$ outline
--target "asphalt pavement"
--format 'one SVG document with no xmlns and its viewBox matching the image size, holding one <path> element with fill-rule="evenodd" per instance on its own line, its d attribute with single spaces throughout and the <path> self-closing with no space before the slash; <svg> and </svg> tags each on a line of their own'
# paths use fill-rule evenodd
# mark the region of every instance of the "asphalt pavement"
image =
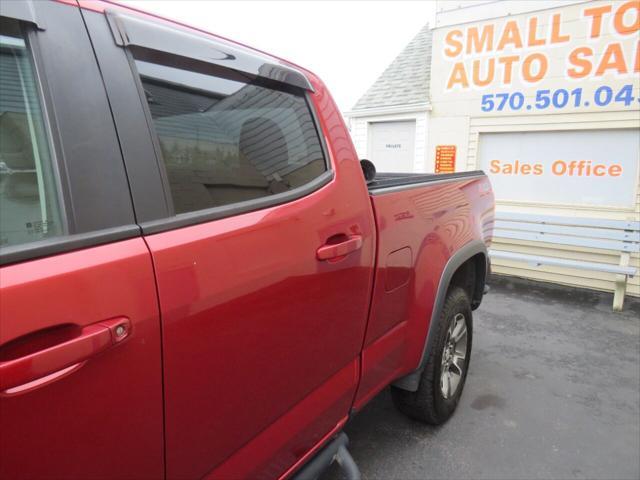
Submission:
<svg viewBox="0 0 640 480">
<path fill-rule="evenodd" d="M 612 313 L 612 295 L 497 276 L 491 280 L 491 290 L 474 316 L 474 341 L 469 373 L 461 401 L 455 414 L 444 426 L 434 428 L 406 418 L 394 409 L 388 390 L 383 391 L 350 422 L 345 430 L 350 439 L 350 450 L 366 479 L 640 479 L 640 299 L 627 297 L 623 313 Z M 336 480 L 344 478 L 335 465 L 322 480 Z"/>
</svg>

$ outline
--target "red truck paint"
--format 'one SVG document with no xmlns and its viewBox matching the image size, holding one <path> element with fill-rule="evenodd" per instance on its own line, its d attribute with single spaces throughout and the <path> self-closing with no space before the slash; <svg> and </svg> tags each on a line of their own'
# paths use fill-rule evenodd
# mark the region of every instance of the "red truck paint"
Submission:
<svg viewBox="0 0 640 480">
<path fill-rule="evenodd" d="M 310 404 L 310 408 L 322 408 L 324 429 L 307 429 L 305 425 L 298 425 L 300 445 L 309 447 L 319 440 L 318 432 L 325 432 L 347 416 L 357 383 L 354 375 L 350 383 L 344 382 L 338 372 L 357 359 L 366 325 L 373 271 L 374 241 L 373 221 L 357 161 L 344 158 L 337 162 L 336 180 L 300 201 L 221 220 L 149 236 L 147 242 L 154 260 L 163 317 L 163 344 L 165 368 L 166 409 L 167 474 L 171 477 L 181 474 L 196 477 L 208 472 L 274 422 L 325 382 L 331 391 L 322 405 Z M 338 262 L 318 261 L 314 252 L 327 240 L 337 234 L 360 235 L 364 240 L 360 250 Z M 295 459 L 293 451 L 276 451 L 275 461 L 287 462 Z M 187 438 L 195 445 L 189 449 L 180 448 Z M 253 394 L 261 391 L 258 409 Z M 304 421 L 314 419 L 309 411 Z"/>
<path fill-rule="evenodd" d="M 125 317 L 131 324 L 129 337 L 87 360 L 80 355 L 72 371 L 16 393 L 4 390 L 0 395 L 0 478 L 7 480 L 21 478 L 124 478 L 163 477 L 163 459 L 162 387 L 159 315 L 153 270 L 147 247 L 142 239 L 138 238 L 0 268 L 0 366 L 78 336 L 77 330 L 113 319 Z M 58 336 L 42 336 L 40 343 L 31 333 L 56 327 Z M 39 358 L 32 358 L 33 368 L 38 368 Z"/>
<path fill-rule="evenodd" d="M 310 195 L 282 205 L 134 239 L 0 267 L 0 372 L 11 362 L 52 346 L 52 335 L 43 343 L 32 333 L 55 327 L 57 342 L 70 340 L 126 320 L 126 339 L 99 345 L 75 362 L 67 361 L 57 377 L 48 364 L 37 372 L 54 375 L 38 380 L 35 374 L 18 377 L 37 381 L 19 392 L 0 392 L 0 477 L 157 478 L 289 478 L 343 427 L 352 411 L 361 409 L 376 393 L 419 366 L 445 264 L 470 241 L 490 242 L 494 199 L 486 177 L 463 178 L 370 195 L 364 182 L 356 153 L 341 114 L 322 81 L 297 65 L 316 90 L 311 96 L 335 175 L 331 182 Z M 96 12 L 115 7 L 108 2 L 79 0 L 80 7 Z M 153 16 L 128 9 L 132 14 Z M 331 246 L 337 238 L 342 247 Z"/>
<path fill-rule="evenodd" d="M 373 396 L 395 379 L 412 371 L 420 360 L 441 275 L 446 263 L 457 250 L 474 239 L 489 241 L 484 232 L 493 220 L 493 193 L 486 186 L 488 181 L 485 177 L 437 185 L 432 185 L 371 197 L 375 215 L 378 234 L 377 264 L 372 302 L 362 358 L 362 378 L 354 408 L 359 409 Z M 406 282 L 388 291 L 386 284 L 392 270 L 409 270 Z M 399 267 L 389 263 L 394 260 L 393 254 L 405 250 L 412 254 L 403 258 L 410 264 Z"/>
</svg>

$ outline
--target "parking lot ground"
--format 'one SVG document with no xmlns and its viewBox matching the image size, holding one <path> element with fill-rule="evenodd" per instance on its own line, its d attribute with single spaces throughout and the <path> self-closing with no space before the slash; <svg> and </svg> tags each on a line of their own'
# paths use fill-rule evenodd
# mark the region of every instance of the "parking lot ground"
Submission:
<svg viewBox="0 0 640 480">
<path fill-rule="evenodd" d="M 612 295 L 494 276 L 490 292 L 474 315 L 474 335 L 470 369 L 461 401 L 452 419 L 438 429 L 407 419 L 395 410 L 387 388 L 348 424 L 346 431 L 350 439 L 350 450 L 366 479 L 639 479 L 640 472 L 640 299 L 626 297 L 624 313 L 611 312 Z M 335 465 L 325 478 L 333 480 L 343 478 Z"/>
</svg>

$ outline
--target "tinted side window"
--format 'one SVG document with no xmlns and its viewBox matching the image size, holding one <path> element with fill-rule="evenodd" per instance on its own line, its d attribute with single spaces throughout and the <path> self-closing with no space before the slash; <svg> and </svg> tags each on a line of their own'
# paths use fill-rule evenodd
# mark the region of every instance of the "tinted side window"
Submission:
<svg viewBox="0 0 640 480">
<path fill-rule="evenodd" d="M 64 234 L 65 227 L 62 221 L 52 163 L 52 157 L 48 144 L 43 115 L 39 98 L 37 80 L 34 73 L 27 45 L 17 22 L 0 18 L 0 247 L 14 246 Z"/>
<path fill-rule="evenodd" d="M 172 196 L 175 213 L 185 213 L 259 198 L 287 191 L 306 184 L 326 171 L 326 165 L 318 135 L 304 93 L 272 89 L 253 83 L 247 83 L 137 60 L 136 63 L 158 138 Z"/>
</svg>

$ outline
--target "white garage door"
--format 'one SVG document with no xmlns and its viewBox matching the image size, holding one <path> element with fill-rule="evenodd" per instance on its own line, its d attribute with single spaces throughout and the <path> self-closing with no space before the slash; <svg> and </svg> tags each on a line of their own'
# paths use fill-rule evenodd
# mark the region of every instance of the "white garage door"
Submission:
<svg viewBox="0 0 640 480">
<path fill-rule="evenodd" d="M 490 133 L 481 133 L 479 141 L 479 156 L 481 168 L 490 176 L 497 200 L 589 206 L 633 208 L 635 204 L 640 152 L 640 131 L 636 129 L 613 129 L 609 130 Z"/>
<path fill-rule="evenodd" d="M 385 122 L 373 123 L 369 125 L 369 140 L 368 157 L 375 164 L 377 171 L 384 172 L 413 172 L 415 131 L 416 127 L 415 121 L 403 121 L 401 122 Z"/>
</svg>

